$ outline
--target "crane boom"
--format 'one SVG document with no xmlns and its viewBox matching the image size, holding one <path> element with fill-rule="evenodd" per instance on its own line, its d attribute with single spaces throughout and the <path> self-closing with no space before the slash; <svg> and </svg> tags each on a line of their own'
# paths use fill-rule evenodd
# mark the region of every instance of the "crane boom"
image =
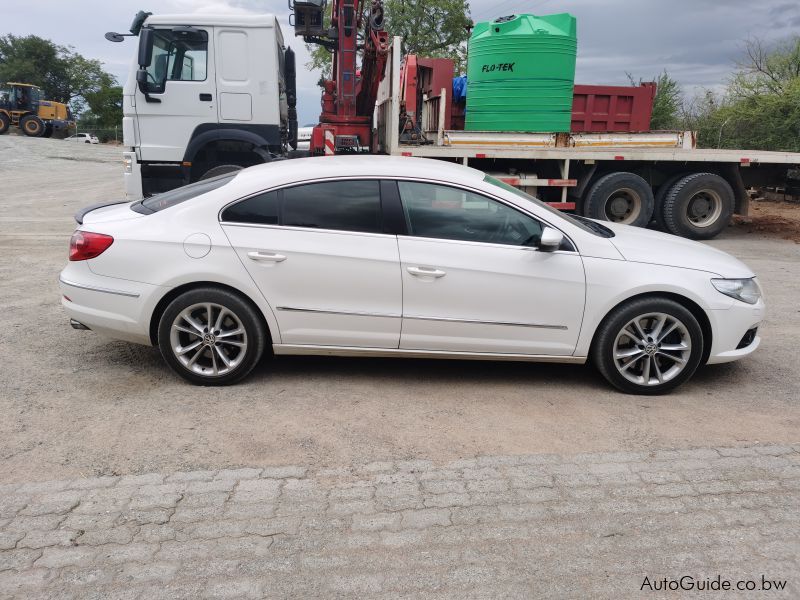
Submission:
<svg viewBox="0 0 800 600">
<path fill-rule="evenodd" d="M 327 0 L 289 0 L 293 13 L 295 34 L 304 38 L 307 43 L 322 45 L 332 53 L 332 78 L 323 81 L 322 108 L 319 124 L 313 130 L 310 147 L 313 154 L 330 154 L 362 151 L 372 146 L 372 120 L 379 82 L 382 78 L 389 45 L 388 34 L 384 29 L 383 8 L 382 0 L 372 0 L 367 11 L 363 10 L 365 4 L 359 0 L 333 0 L 331 8 L 331 26 L 327 29 L 323 23 Z M 362 53 L 360 71 L 358 67 L 358 51 Z"/>
</svg>

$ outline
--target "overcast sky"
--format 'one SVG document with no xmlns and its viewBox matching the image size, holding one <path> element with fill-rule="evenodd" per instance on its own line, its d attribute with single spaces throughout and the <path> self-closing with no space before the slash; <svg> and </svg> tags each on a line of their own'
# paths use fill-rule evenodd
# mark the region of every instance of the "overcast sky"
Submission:
<svg viewBox="0 0 800 600">
<path fill-rule="evenodd" d="M 743 40 L 754 35 L 767 40 L 800 34 L 800 2 L 781 0 L 475 0 L 471 3 L 473 21 L 489 20 L 503 15 L 524 12 L 539 14 L 570 12 L 578 18 L 578 54 L 577 83 L 627 84 L 626 72 L 645 79 L 656 76 L 665 69 L 691 94 L 704 88 L 719 89 L 741 55 Z M 302 41 L 294 38 L 288 23 L 287 0 L 80 0 L 71 2 L 62 0 L 3 0 L 0 34 L 11 33 L 18 35 L 36 34 L 64 45 L 71 45 L 84 56 L 101 60 L 109 71 L 124 82 L 134 50 L 132 39 L 116 44 L 106 41 L 102 35 L 109 30 L 126 32 L 135 13 L 141 9 L 157 13 L 190 13 L 273 12 L 278 15 L 286 40 L 298 53 L 298 66 L 309 60 Z M 319 113 L 319 89 L 315 85 L 320 75 L 301 68 L 298 74 L 298 108 L 301 124 L 315 122 Z"/>
</svg>

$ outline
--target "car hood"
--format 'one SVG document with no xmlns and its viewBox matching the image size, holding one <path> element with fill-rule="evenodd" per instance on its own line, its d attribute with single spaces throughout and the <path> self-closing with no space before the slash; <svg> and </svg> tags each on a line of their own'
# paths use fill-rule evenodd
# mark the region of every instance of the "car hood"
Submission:
<svg viewBox="0 0 800 600">
<path fill-rule="evenodd" d="M 637 227 L 616 224 L 603 221 L 602 224 L 612 230 L 616 236 L 608 239 L 626 260 L 630 261 L 705 271 L 726 278 L 749 278 L 754 276 L 752 270 L 739 260 L 727 253 L 704 244 L 676 236 Z"/>
</svg>

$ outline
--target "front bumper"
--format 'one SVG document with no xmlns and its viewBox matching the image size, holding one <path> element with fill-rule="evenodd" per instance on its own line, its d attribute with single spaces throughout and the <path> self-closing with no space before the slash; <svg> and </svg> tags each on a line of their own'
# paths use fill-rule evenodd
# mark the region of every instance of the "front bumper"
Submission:
<svg viewBox="0 0 800 600">
<path fill-rule="evenodd" d="M 86 261 L 70 262 L 59 275 L 59 285 L 62 295 L 62 305 L 68 317 L 96 332 L 112 338 L 142 344 L 150 345 L 150 317 L 162 289 L 158 286 L 97 275 L 91 272 Z"/>
<path fill-rule="evenodd" d="M 761 339 L 758 333 L 754 336 L 749 344 L 739 348 L 740 344 L 748 331 L 760 325 L 765 316 L 765 305 L 762 298 L 756 304 L 751 305 L 735 300 L 729 309 L 707 311 L 711 322 L 713 339 L 711 350 L 707 364 L 716 364 L 735 361 L 752 353 L 759 347 Z"/>
</svg>

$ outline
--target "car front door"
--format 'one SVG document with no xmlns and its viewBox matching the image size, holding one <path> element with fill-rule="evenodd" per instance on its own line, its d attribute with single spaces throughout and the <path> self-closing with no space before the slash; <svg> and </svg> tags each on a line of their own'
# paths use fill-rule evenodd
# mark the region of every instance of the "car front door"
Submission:
<svg viewBox="0 0 800 600">
<path fill-rule="evenodd" d="M 585 277 L 581 257 L 573 248 L 544 253 L 536 248 L 544 226 L 541 222 L 499 201 L 468 190 L 425 182 L 399 181 L 398 187 L 409 234 L 398 236 L 403 284 L 403 319 L 400 349 L 538 355 L 571 355 L 576 347 L 585 301 Z"/>
<path fill-rule="evenodd" d="M 378 180 L 336 180 L 299 185 L 255 195 L 226 208 L 221 215 L 223 228 L 241 260 L 275 312 L 282 344 L 348 347 L 398 348 L 400 334 L 402 292 L 396 234 L 384 232 L 380 190 L 381 184 Z"/>
</svg>

